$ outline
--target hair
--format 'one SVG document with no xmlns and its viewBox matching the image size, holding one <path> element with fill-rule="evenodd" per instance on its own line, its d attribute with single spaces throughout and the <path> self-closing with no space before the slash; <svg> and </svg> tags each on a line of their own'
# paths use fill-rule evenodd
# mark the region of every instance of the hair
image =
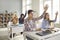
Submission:
<svg viewBox="0 0 60 40">
<path fill-rule="evenodd" d="M 29 14 L 34 11 L 32 10 L 28 10 L 28 14 Z"/>
<path fill-rule="evenodd" d="M 25 15 L 23 14 L 21 14 L 21 17 Z"/>
<path fill-rule="evenodd" d="M 46 19 L 46 15 L 49 13 L 45 13 L 44 18 L 45 19 Z M 48 20 L 49 24 L 51 24 L 50 19 L 49 17 Z"/>
<path fill-rule="evenodd" d="M 46 15 L 49 13 L 45 13 L 44 18 L 45 19 L 46 19 Z M 50 20 L 49 17 L 48 20 Z"/>
</svg>

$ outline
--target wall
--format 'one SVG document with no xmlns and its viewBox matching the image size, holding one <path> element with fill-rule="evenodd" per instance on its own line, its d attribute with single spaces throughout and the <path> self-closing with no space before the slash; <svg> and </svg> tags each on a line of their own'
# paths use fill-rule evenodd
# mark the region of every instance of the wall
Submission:
<svg viewBox="0 0 60 40">
<path fill-rule="evenodd" d="M 32 0 L 32 9 L 38 12 L 36 13 L 39 13 L 39 0 Z"/>
<path fill-rule="evenodd" d="M 33 10 L 37 12 L 34 13 L 34 17 L 39 17 L 40 12 L 39 14 L 40 8 L 40 0 L 32 0 L 32 5 L 31 5 Z M 37 23 L 40 23 L 38 20 Z"/>
<path fill-rule="evenodd" d="M 17 11 L 17 15 L 19 15 L 20 14 L 22 10 L 21 11 L 22 7 L 22 0 L 0 0 L 0 13 L 5 12 L 3 11 L 8 10 L 8 12 L 12 12 Z"/>
</svg>

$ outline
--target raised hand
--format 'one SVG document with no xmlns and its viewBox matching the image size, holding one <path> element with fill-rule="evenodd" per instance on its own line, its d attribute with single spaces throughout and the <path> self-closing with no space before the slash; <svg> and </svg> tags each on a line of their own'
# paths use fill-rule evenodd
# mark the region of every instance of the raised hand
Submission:
<svg viewBox="0 0 60 40">
<path fill-rule="evenodd" d="M 48 5 L 46 4 L 44 8 L 44 10 L 47 10 L 48 9 Z"/>
<path fill-rule="evenodd" d="M 55 21 L 57 18 L 58 13 L 57 11 L 55 15 L 57 15 L 55 17 Z"/>
<path fill-rule="evenodd" d="M 58 14 L 58 12 L 56 12 L 56 17 Z"/>
</svg>

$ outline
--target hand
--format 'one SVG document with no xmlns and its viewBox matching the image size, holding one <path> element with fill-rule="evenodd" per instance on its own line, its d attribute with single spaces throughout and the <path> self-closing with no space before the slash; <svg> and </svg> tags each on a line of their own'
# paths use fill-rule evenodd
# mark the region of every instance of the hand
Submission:
<svg viewBox="0 0 60 40">
<path fill-rule="evenodd" d="M 56 17 L 58 14 L 58 12 L 56 12 Z"/>
<path fill-rule="evenodd" d="M 41 28 L 37 28 L 36 31 L 41 31 Z"/>
<path fill-rule="evenodd" d="M 48 5 L 47 4 L 44 8 L 44 10 L 47 10 L 48 9 Z"/>
</svg>

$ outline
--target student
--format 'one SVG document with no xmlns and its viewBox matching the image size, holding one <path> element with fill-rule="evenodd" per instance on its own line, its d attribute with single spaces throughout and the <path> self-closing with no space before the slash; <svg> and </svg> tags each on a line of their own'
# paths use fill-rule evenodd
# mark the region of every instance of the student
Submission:
<svg viewBox="0 0 60 40">
<path fill-rule="evenodd" d="M 32 31 L 36 30 L 36 26 L 35 21 L 37 21 L 43 18 L 44 15 L 48 8 L 49 7 L 45 7 L 45 9 L 42 15 L 37 18 L 33 18 L 33 12 L 35 11 L 31 10 L 28 10 L 28 15 L 27 19 L 24 20 L 24 24 L 25 28 L 24 31 Z"/>
<path fill-rule="evenodd" d="M 17 25 L 18 21 L 18 18 L 16 14 L 14 14 L 12 18 L 12 23 L 15 25 Z"/>
<path fill-rule="evenodd" d="M 42 27 L 40 28 L 45 29 L 51 28 L 50 27 L 51 22 L 56 22 L 57 18 L 58 12 L 56 12 L 55 20 L 50 20 L 49 15 L 48 13 L 45 13 L 44 18 L 42 22 Z"/>
<path fill-rule="evenodd" d="M 27 13 L 24 14 L 26 15 L 22 14 L 21 13 L 19 20 L 19 24 L 24 24 L 24 18 L 25 18 Z M 23 34 L 23 32 L 20 33 Z"/>
<path fill-rule="evenodd" d="M 19 20 L 19 24 L 23 24 L 24 22 L 24 18 L 25 18 L 27 13 L 24 14 L 26 15 L 22 14 L 21 13 Z"/>
<path fill-rule="evenodd" d="M 16 14 L 13 14 L 11 20 L 10 22 L 9 20 L 8 26 L 13 26 L 17 25 L 18 23 L 18 18 Z M 11 39 L 13 34 L 13 37 L 17 34 L 15 33 L 12 34 L 12 28 L 10 27 L 10 37 Z"/>
</svg>

